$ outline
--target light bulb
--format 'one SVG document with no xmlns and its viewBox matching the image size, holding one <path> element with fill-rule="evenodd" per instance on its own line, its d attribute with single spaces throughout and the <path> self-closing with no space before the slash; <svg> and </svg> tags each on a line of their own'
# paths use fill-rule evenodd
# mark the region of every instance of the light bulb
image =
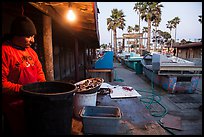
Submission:
<svg viewBox="0 0 204 137">
<path fill-rule="evenodd" d="M 76 17 L 74 13 L 71 9 L 69 9 L 67 14 L 67 18 L 69 21 L 73 21 L 77 18 Z"/>
</svg>

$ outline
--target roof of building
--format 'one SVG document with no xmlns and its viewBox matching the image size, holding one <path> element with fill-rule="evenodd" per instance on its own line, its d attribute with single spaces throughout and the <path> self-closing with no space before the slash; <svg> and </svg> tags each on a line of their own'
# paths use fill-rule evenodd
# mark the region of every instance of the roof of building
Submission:
<svg viewBox="0 0 204 137">
<path fill-rule="evenodd" d="M 190 43 L 180 44 L 172 45 L 173 48 L 189 48 L 192 47 L 190 48 L 197 47 L 202 47 L 202 42 L 194 42 Z M 168 46 L 166 46 L 166 48 L 170 47 L 170 45 Z"/>
</svg>

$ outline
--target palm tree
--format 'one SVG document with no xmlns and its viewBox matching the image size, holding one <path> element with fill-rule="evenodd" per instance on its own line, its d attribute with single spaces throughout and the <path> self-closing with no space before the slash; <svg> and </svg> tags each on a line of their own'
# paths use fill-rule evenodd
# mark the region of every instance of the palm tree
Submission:
<svg viewBox="0 0 204 137">
<path fill-rule="evenodd" d="M 173 23 L 171 19 L 170 21 L 166 21 L 169 23 L 166 24 L 167 28 L 171 29 L 170 30 L 170 34 L 171 36 L 171 32 L 173 28 Z M 172 39 L 171 41 L 171 48 L 172 46 Z"/>
<path fill-rule="evenodd" d="M 130 33 L 135 29 L 131 26 L 128 26 L 127 31 L 129 33 Z"/>
<path fill-rule="evenodd" d="M 112 13 L 110 17 L 111 18 L 107 18 L 107 24 L 108 28 L 107 26 L 108 32 L 110 29 L 113 30 L 114 46 L 114 54 L 118 53 L 117 52 L 117 28 L 121 29 L 123 30 L 126 24 L 125 23 L 126 20 L 124 18 L 125 16 L 122 10 L 114 9 L 110 12 Z"/>
<path fill-rule="evenodd" d="M 161 21 L 161 8 L 160 7 L 156 7 L 153 12 L 154 12 L 156 16 L 152 23 L 152 24 L 155 28 L 155 38 L 154 51 L 156 51 L 157 43 L 158 42 L 157 37 L 157 33 L 158 33 L 157 29 Z"/>
<path fill-rule="evenodd" d="M 158 8 L 155 12 L 156 16 L 152 23 L 152 24 L 155 28 L 155 34 L 154 32 L 155 36 L 154 34 L 155 38 L 154 51 L 156 51 L 157 43 L 157 28 L 159 25 L 161 21 L 161 10 L 159 9 Z"/>
<path fill-rule="evenodd" d="M 148 32 L 148 27 L 143 27 L 142 32 L 144 34 L 145 34 L 144 36 L 146 37 L 146 32 L 147 34 Z M 145 46 L 145 42 L 144 40 L 144 44 Z"/>
<path fill-rule="evenodd" d="M 135 24 L 134 29 L 135 32 L 139 32 L 139 25 Z"/>
<path fill-rule="evenodd" d="M 170 45 L 172 40 L 171 37 L 170 33 L 165 31 L 163 32 L 164 31 L 159 31 L 159 33 L 161 37 L 161 42 L 160 43 L 162 44 L 161 48 L 163 52 L 163 49 L 164 45 Z M 168 50 L 167 52 L 169 52 L 169 47 Z"/>
<path fill-rule="evenodd" d="M 153 52 L 154 51 L 156 51 L 157 43 L 157 34 L 158 36 L 156 26 L 154 30 L 154 27 L 152 31 L 153 34 L 152 41 L 154 44 Z"/>
<path fill-rule="evenodd" d="M 164 38 L 164 42 L 167 43 L 171 38 L 171 34 L 165 31 L 166 32 L 162 32 L 162 37 Z"/>
<path fill-rule="evenodd" d="M 164 39 L 162 35 L 163 33 L 163 31 L 159 30 L 157 30 L 157 35 L 158 33 L 157 40 L 158 43 L 161 47 L 161 51 L 163 48 L 164 40 L 163 42 Z"/>
<path fill-rule="evenodd" d="M 135 23 L 134 30 L 136 33 L 140 31 L 140 26 L 136 24 Z M 137 46 L 133 47 L 136 48 L 138 46 L 138 42 L 138 38 L 136 39 L 135 40 L 134 46 L 136 43 Z M 141 41 L 139 44 L 139 51 L 141 54 Z M 141 40 L 140 37 L 139 38 L 139 40 Z M 136 52 L 136 49 L 135 50 Z"/>
<path fill-rule="evenodd" d="M 165 44 L 169 43 L 169 40 L 171 37 L 170 33 L 159 30 L 157 30 L 157 34 L 158 32 L 159 39 L 158 43 L 161 44 L 161 50 L 162 50 Z"/>
<path fill-rule="evenodd" d="M 132 26 L 128 26 L 127 30 L 130 35 L 131 31 L 132 33 L 134 29 Z M 129 43 L 128 45 L 128 52 L 129 50 Z M 124 49 L 124 48 L 123 47 L 123 49 Z"/>
<path fill-rule="evenodd" d="M 139 17 L 138 22 L 139 20 L 139 27 L 138 25 L 139 29 L 138 27 L 139 30 L 138 30 L 140 34 L 140 18 L 141 20 L 140 15 L 140 10 L 142 3 L 143 2 L 139 2 L 135 3 L 135 6 L 133 8 L 134 11 L 135 9 L 135 13 L 136 11 L 139 16 L 137 17 Z M 140 54 L 141 52 L 141 42 L 139 46 Z M 135 25 L 135 27 L 136 27 L 136 26 Z M 140 38 L 140 40 L 141 40 L 141 39 Z"/>
<path fill-rule="evenodd" d="M 135 3 L 135 6 L 133 8 L 134 11 L 135 9 L 135 13 L 136 11 L 139 16 L 139 34 L 140 32 L 140 18 L 141 20 L 140 15 L 140 11 L 141 5 L 144 3 L 140 2 Z"/>
<path fill-rule="evenodd" d="M 180 18 L 179 17 L 175 17 L 172 21 L 173 23 L 173 27 L 175 30 L 175 43 L 176 41 L 176 34 L 177 26 L 180 22 Z"/>
<path fill-rule="evenodd" d="M 163 5 L 159 4 L 161 2 L 140 2 L 137 4 L 141 6 L 137 7 L 138 12 L 139 11 L 141 19 L 146 21 L 148 24 L 148 32 L 147 47 L 147 51 L 150 51 L 150 46 L 151 30 L 151 24 L 153 20 L 158 16 L 155 14 L 159 13 L 154 11 L 161 10 L 161 7 L 163 7 Z"/>
</svg>

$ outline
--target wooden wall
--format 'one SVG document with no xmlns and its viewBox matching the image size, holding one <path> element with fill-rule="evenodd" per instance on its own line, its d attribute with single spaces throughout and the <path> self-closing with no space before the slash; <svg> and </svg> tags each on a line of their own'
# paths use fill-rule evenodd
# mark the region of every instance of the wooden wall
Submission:
<svg viewBox="0 0 204 137">
<path fill-rule="evenodd" d="M 177 55 L 178 57 L 186 59 L 191 58 L 201 58 L 202 56 L 202 47 L 193 47 L 195 48 L 189 47 L 191 48 L 178 48 L 177 51 L 178 51 Z"/>
<path fill-rule="evenodd" d="M 75 42 L 76 37 L 74 37 L 67 31 L 58 24 L 53 20 L 52 21 L 52 38 L 53 58 L 54 80 L 63 80 L 72 81 L 76 82 L 75 62 L 76 62 L 74 57 L 76 52 L 75 51 Z M 44 71 L 45 69 L 45 64 L 43 38 L 43 30 L 42 19 L 43 13 L 39 11 L 31 5 L 29 4 L 24 4 L 24 15 L 28 16 L 33 21 L 35 25 L 37 30 L 37 34 L 35 37 L 35 43 L 32 47 L 37 53 L 42 64 Z M 7 3 L 3 3 L 1 6 L 3 12 L 2 13 L 2 36 L 8 33 L 9 31 L 11 22 L 16 16 L 21 15 L 22 11 L 22 7 L 21 3 L 15 3 L 9 2 Z M 93 58 L 92 55 L 94 50 L 88 50 L 87 45 L 87 44 L 82 41 L 78 40 L 78 57 L 77 55 L 78 62 L 77 66 L 79 67 L 79 80 L 85 79 L 86 77 L 86 68 L 90 66 L 92 62 L 87 62 L 89 61 Z M 90 53 L 87 52 L 90 51 Z"/>
</svg>

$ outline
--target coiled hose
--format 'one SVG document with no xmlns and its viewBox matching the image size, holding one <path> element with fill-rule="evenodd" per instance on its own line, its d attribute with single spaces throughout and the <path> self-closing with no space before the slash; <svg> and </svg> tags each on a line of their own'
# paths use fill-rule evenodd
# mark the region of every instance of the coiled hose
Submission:
<svg viewBox="0 0 204 137">
<path fill-rule="evenodd" d="M 160 103 L 161 99 L 161 96 L 155 92 L 154 85 L 154 81 L 153 83 L 154 77 L 154 72 L 155 74 L 154 70 L 152 74 L 151 85 L 151 91 L 140 89 L 135 89 L 140 92 L 144 92 L 150 94 L 147 96 L 142 97 L 141 96 L 140 101 L 144 103 L 146 108 L 148 109 L 150 114 L 155 117 L 161 117 L 161 118 L 165 116 L 166 115 L 168 111 L 166 107 Z M 154 104 L 155 104 L 159 106 L 163 109 L 163 111 L 159 113 L 151 109 L 154 107 L 150 107 Z M 170 133 L 170 134 L 175 135 L 175 133 L 170 130 L 166 127 L 164 126 L 160 120 L 157 121 L 160 126 Z"/>
<path fill-rule="evenodd" d="M 157 117 L 161 117 L 161 118 L 165 116 L 166 115 L 168 111 L 166 107 L 160 103 L 161 99 L 161 96 L 155 92 L 154 85 L 154 81 L 153 83 L 154 77 L 154 72 L 155 74 L 154 70 L 152 74 L 151 87 L 151 91 L 146 90 L 142 89 L 135 89 L 140 92 L 144 92 L 149 94 L 148 96 L 140 97 L 140 101 L 144 103 L 146 108 L 147 108 L 152 116 Z M 153 110 L 152 112 L 152 107 L 150 107 L 154 104 L 156 104 L 162 108 L 164 110 L 160 113 L 155 113 Z M 167 128 L 168 127 L 163 126 L 162 122 L 160 120 L 158 121 L 157 121 L 159 125 L 171 134 L 174 135 L 175 135 L 172 131 Z M 118 81 L 123 82 L 125 81 L 123 79 L 119 79 L 117 75 L 117 73 L 114 69 L 114 77 L 115 75 L 114 81 Z"/>
<path fill-rule="evenodd" d="M 145 96 L 140 98 L 140 101 L 144 103 L 146 107 L 149 111 L 152 116 L 159 117 L 164 117 L 167 113 L 167 108 L 160 103 L 161 99 L 161 96 L 155 92 L 154 85 L 154 81 L 153 83 L 154 77 L 154 70 L 152 74 L 151 87 L 151 91 L 149 91 L 141 89 L 135 89 L 138 91 L 147 93 L 150 95 Z M 157 106 L 163 109 L 161 113 L 159 113 L 154 110 L 151 109 L 153 109 L 152 105 L 154 104 L 159 105 Z"/>
</svg>

